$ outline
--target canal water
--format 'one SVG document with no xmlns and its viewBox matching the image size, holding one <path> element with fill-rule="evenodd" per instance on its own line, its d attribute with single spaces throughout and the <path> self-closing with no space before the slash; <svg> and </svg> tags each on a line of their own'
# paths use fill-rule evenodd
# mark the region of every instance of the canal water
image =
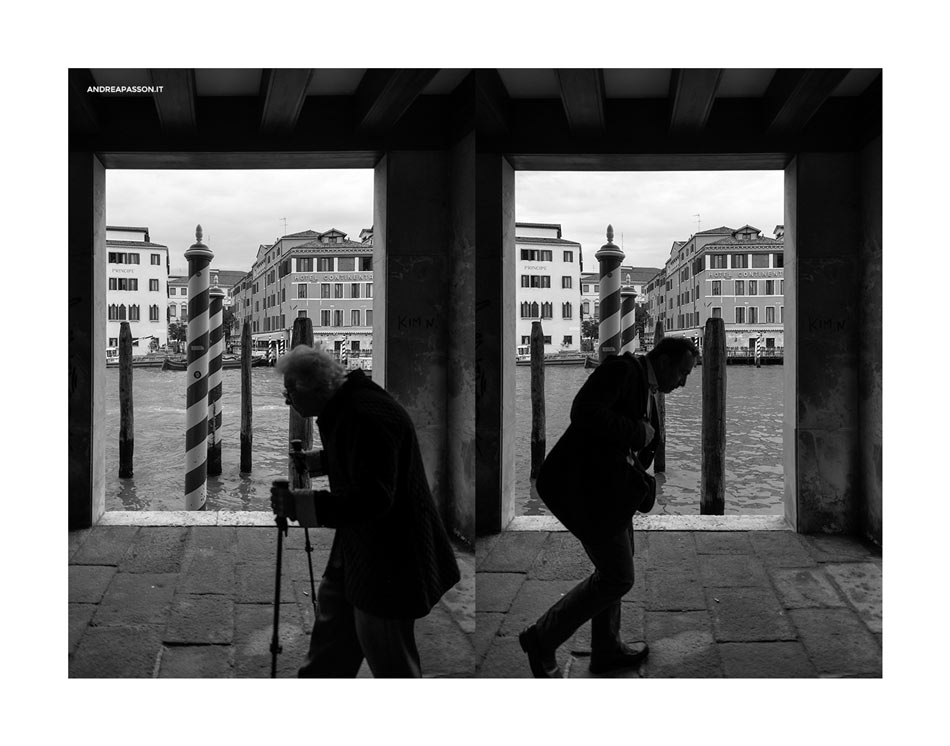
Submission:
<svg viewBox="0 0 950 746">
<path fill-rule="evenodd" d="M 783 365 L 767 365 L 760 368 L 752 366 L 727 366 L 725 480 L 725 514 L 778 515 L 783 513 L 784 484 L 782 423 L 783 417 Z M 650 514 L 698 515 L 700 511 L 702 366 L 694 368 L 686 386 L 665 397 L 667 430 L 666 471 L 657 476 L 657 502 Z M 549 511 L 530 489 L 530 435 L 531 427 L 530 366 L 518 366 L 516 376 L 517 455 L 516 460 L 516 515 L 549 515 Z M 574 396 L 591 371 L 580 365 L 545 367 L 546 448 L 549 452 L 569 423 L 570 408 Z"/>
<path fill-rule="evenodd" d="M 184 373 L 143 368 L 133 370 L 134 436 L 133 478 L 118 478 L 118 369 L 111 368 L 106 371 L 106 510 L 183 510 L 184 478 L 185 383 Z M 784 483 L 782 460 L 782 366 L 728 366 L 727 375 L 726 514 L 781 514 Z M 253 435 L 252 472 L 240 474 L 240 369 L 223 370 L 222 475 L 208 479 L 207 504 L 208 510 L 269 510 L 269 490 L 272 479 L 287 477 L 288 408 L 282 399 L 282 379 L 272 368 L 252 369 Z M 658 496 L 654 514 L 699 514 L 701 426 L 701 366 L 691 375 L 686 387 L 666 397 L 667 419 L 667 472 L 658 476 Z M 516 502 L 518 515 L 548 515 L 547 509 L 530 491 L 530 366 L 516 366 Z M 548 451 L 567 427 L 572 399 L 590 372 L 581 366 L 547 366 L 546 371 L 546 434 Z M 326 479 L 316 479 L 315 487 L 326 488 Z"/>
</svg>

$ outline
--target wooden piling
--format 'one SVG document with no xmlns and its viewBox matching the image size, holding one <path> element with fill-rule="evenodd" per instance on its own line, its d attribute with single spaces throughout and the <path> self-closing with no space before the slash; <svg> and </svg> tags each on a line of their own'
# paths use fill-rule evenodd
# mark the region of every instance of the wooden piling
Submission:
<svg viewBox="0 0 950 746">
<path fill-rule="evenodd" d="M 531 330 L 530 345 L 532 425 L 531 434 L 531 455 L 530 478 L 536 480 L 546 452 L 546 434 L 544 388 L 544 340 L 541 321 L 533 321 Z"/>
<path fill-rule="evenodd" d="M 665 444 L 666 440 L 665 431 L 665 395 L 658 390 L 655 396 L 655 401 L 659 426 L 661 431 L 658 446 L 655 452 L 653 464 L 654 466 L 654 473 L 661 473 L 665 472 Z M 656 324 L 654 336 L 654 347 L 664 336 L 663 322 L 658 320 Z"/>
<path fill-rule="evenodd" d="M 705 515 L 724 515 L 726 422 L 726 345 L 724 321 L 720 318 L 709 318 L 705 325 L 702 372 L 702 449 L 700 514 Z"/>
<path fill-rule="evenodd" d="M 252 357 L 251 324 L 249 319 L 242 324 L 241 347 L 242 351 L 241 368 L 241 421 L 240 444 L 240 472 L 245 473 L 250 473 L 252 469 L 252 401 L 251 368 Z"/>
<path fill-rule="evenodd" d="M 310 450 L 312 446 L 312 418 L 299 415 L 294 408 L 289 407 L 289 442 L 300 439 L 303 450 Z M 294 320 L 291 341 L 291 349 L 300 344 L 313 346 L 313 337 L 312 320 L 308 317 L 299 317 Z M 293 458 L 288 455 L 288 473 L 291 484 L 294 488 L 310 488 L 311 481 L 308 472 L 298 474 Z"/>
<path fill-rule="evenodd" d="M 119 345 L 119 394 L 120 416 L 119 449 L 119 478 L 131 478 L 133 473 L 134 431 L 133 398 L 132 340 L 129 322 L 123 321 L 120 326 Z"/>
</svg>

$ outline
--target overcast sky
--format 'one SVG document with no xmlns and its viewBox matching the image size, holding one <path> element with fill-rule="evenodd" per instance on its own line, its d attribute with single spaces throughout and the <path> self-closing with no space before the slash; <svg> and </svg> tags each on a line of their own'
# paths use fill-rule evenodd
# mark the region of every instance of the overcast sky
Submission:
<svg viewBox="0 0 950 746">
<path fill-rule="evenodd" d="M 172 273 L 187 273 L 184 251 L 195 241 L 195 224 L 202 224 L 205 242 L 214 253 L 213 266 L 227 270 L 250 270 L 260 244 L 272 242 L 285 233 L 336 228 L 358 241 L 360 231 L 373 225 L 373 171 L 363 170 L 136 171 L 116 170 L 107 171 L 107 224 L 149 227 L 151 241 L 169 246 Z M 518 172 L 516 176 L 516 220 L 524 222 L 561 223 L 563 238 L 581 243 L 587 271 L 596 271 L 594 254 L 606 241 L 606 226 L 611 223 L 615 232 L 614 243 L 623 248 L 628 265 L 662 267 L 674 240 L 686 240 L 697 231 L 726 225 L 735 229 L 749 223 L 771 237 L 776 225 L 784 223 L 782 171 L 715 172 Z"/>
</svg>

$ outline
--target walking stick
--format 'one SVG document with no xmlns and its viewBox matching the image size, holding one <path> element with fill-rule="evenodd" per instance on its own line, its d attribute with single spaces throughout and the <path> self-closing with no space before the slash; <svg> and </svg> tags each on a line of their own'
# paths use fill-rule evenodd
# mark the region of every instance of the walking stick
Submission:
<svg viewBox="0 0 950 746">
<path fill-rule="evenodd" d="M 315 583 L 312 557 L 313 547 L 310 541 L 308 528 L 304 526 L 305 536 L 305 550 L 307 554 L 311 591 L 311 600 L 314 611 L 316 614 L 316 604 Z M 294 466 L 298 476 L 295 480 L 295 486 L 299 487 L 303 481 L 303 474 L 307 474 L 306 465 L 302 470 L 300 465 L 301 457 L 295 455 L 294 460 Z M 299 439 L 292 439 L 291 445 L 295 454 L 302 454 L 302 441 Z"/>
<path fill-rule="evenodd" d="M 276 521 L 278 529 L 277 542 L 276 574 L 274 608 L 273 636 L 270 650 L 272 654 L 271 671 L 271 678 L 276 678 L 277 655 L 283 650 L 279 644 L 279 617 L 282 559 L 282 540 L 288 529 L 287 518 L 277 515 Z M 273 482 L 274 487 L 288 489 L 290 484 L 288 480 L 280 479 Z"/>
</svg>

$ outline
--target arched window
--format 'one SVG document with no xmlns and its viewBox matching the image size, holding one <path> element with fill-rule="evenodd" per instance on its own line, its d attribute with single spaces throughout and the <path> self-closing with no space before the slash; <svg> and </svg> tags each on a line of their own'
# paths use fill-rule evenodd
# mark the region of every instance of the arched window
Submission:
<svg viewBox="0 0 950 746">
<path fill-rule="evenodd" d="M 118 320 L 127 320 L 126 313 L 126 307 L 124 304 L 120 304 L 118 310 Z"/>
</svg>

